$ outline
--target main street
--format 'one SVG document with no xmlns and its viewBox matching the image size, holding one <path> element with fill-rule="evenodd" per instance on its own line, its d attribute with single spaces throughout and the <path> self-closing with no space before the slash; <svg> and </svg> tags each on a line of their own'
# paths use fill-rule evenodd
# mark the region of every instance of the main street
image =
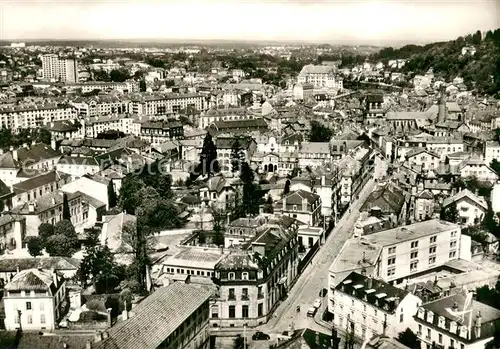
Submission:
<svg viewBox="0 0 500 349">
<path fill-rule="evenodd" d="M 387 165 L 385 161 L 376 157 L 373 177 L 368 181 L 359 196 L 359 199 L 354 201 L 351 206 L 349 211 L 342 217 L 328 237 L 325 243 L 319 250 L 310 264 L 306 267 L 293 287 L 290 291 L 286 300 L 276 309 L 274 317 L 266 324 L 261 326 L 260 330 L 275 334 L 281 333 L 286 330 L 292 325 L 295 329 L 307 327 L 319 331 L 326 331 L 323 327 L 317 324 L 314 319 L 306 315 L 307 310 L 319 296 L 320 291 L 324 288 L 328 288 L 328 271 L 331 264 L 340 251 L 346 240 L 352 236 L 352 229 L 359 215 L 359 209 L 376 186 L 376 179 L 380 178 L 387 170 Z M 327 297 L 321 299 L 323 303 L 321 309 L 325 309 Z M 297 306 L 300 306 L 300 312 L 296 311 Z"/>
</svg>

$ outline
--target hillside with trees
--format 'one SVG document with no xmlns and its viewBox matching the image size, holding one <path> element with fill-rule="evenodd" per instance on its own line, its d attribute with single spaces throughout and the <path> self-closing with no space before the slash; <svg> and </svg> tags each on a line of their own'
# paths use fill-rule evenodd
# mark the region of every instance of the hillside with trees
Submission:
<svg viewBox="0 0 500 349">
<path fill-rule="evenodd" d="M 476 88 L 477 92 L 492 95 L 498 94 L 500 90 L 500 28 L 493 31 L 489 31 L 482 35 L 480 31 L 451 41 L 432 43 L 424 46 L 416 45 L 407 45 L 397 49 L 391 47 L 385 48 L 371 57 L 373 61 L 381 61 L 386 63 L 390 60 L 399 59 L 408 59 L 403 71 L 411 75 L 424 74 L 432 67 L 435 74 L 449 81 L 458 76 L 462 77 L 468 88 Z M 466 46 L 474 46 L 477 52 L 473 55 L 462 55 L 462 48 Z"/>
</svg>

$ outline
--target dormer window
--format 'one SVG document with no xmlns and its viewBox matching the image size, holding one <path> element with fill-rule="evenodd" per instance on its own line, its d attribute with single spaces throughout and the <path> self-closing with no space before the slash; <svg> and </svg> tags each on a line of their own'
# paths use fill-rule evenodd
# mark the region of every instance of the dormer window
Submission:
<svg viewBox="0 0 500 349">
<path fill-rule="evenodd" d="M 249 276 L 248 272 L 243 272 L 242 275 L 242 280 L 248 280 L 248 274 Z"/>
<path fill-rule="evenodd" d="M 235 280 L 235 274 L 234 272 L 230 272 L 228 275 L 228 279 L 231 280 Z"/>
</svg>

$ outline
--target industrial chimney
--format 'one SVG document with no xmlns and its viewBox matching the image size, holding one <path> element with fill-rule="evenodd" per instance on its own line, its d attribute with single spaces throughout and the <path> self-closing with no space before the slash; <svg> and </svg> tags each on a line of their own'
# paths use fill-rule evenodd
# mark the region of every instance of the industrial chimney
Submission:
<svg viewBox="0 0 500 349">
<path fill-rule="evenodd" d="M 447 118 L 446 99 L 446 91 L 444 86 L 442 86 L 440 96 L 438 108 L 438 122 L 444 122 Z"/>
</svg>

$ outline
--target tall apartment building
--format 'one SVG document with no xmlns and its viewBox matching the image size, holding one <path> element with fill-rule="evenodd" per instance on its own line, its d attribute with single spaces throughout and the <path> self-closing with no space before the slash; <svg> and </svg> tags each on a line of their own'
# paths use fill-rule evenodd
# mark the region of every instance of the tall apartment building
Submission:
<svg viewBox="0 0 500 349">
<path fill-rule="evenodd" d="M 311 83 L 315 88 L 324 87 L 343 89 L 343 83 L 342 79 L 335 76 L 335 67 L 329 66 L 319 66 L 310 64 L 304 66 L 298 76 L 298 82 L 302 84 L 307 83 Z"/>
<path fill-rule="evenodd" d="M 67 105 L 45 104 L 39 104 L 37 105 L 32 105 L 0 108 L 0 128 L 8 128 L 13 130 L 42 127 L 49 124 L 54 121 L 77 119 L 77 110 L 72 106 Z"/>
<path fill-rule="evenodd" d="M 47 54 L 41 56 L 42 60 L 43 78 L 46 80 L 53 80 L 74 83 L 78 82 L 78 72 L 77 63 L 75 59 L 66 58 L 60 57 L 55 54 Z"/>
</svg>

